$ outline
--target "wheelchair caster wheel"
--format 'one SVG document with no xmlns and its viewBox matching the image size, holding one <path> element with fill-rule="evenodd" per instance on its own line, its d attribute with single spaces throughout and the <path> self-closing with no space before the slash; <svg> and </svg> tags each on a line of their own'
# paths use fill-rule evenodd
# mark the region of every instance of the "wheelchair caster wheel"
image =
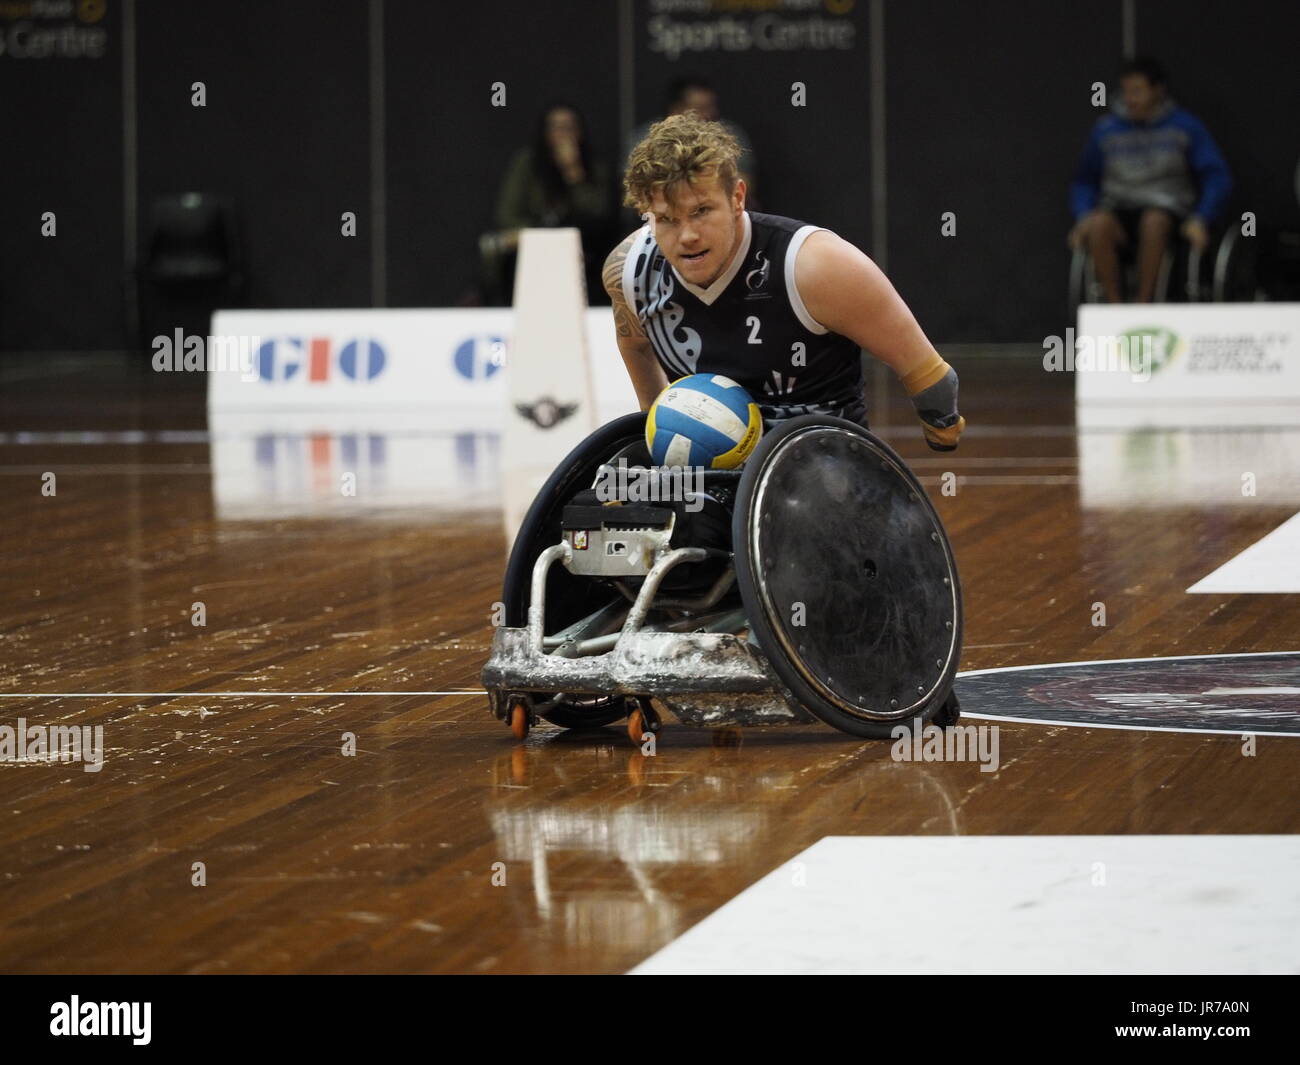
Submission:
<svg viewBox="0 0 1300 1065">
<path fill-rule="evenodd" d="M 639 700 L 637 709 L 632 712 L 628 719 L 627 728 L 628 734 L 634 744 L 642 743 L 646 733 L 657 734 L 661 728 L 661 719 L 648 700 Z"/>
<path fill-rule="evenodd" d="M 521 741 L 527 737 L 531 726 L 527 704 L 522 700 L 516 700 L 511 707 L 509 718 L 511 732 L 515 739 Z"/>
</svg>

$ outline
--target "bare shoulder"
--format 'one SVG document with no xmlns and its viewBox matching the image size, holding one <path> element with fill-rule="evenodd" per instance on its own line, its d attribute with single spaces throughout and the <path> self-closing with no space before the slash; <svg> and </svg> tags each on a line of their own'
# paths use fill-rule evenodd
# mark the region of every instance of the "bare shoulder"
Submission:
<svg viewBox="0 0 1300 1065">
<path fill-rule="evenodd" d="M 832 281 L 844 271 L 861 270 L 871 262 L 864 252 L 831 230 L 815 230 L 803 242 L 796 255 L 795 270 L 796 281 L 802 290 L 805 280 L 811 285 Z"/>
<path fill-rule="evenodd" d="M 622 278 L 624 266 L 627 257 L 640 231 L 636 230 L 625 237 L 607 256 L 602 271 L 602 283 L 611 298 L 622 299 Z"/>
<path fill-rule="evenodd" d="M 883 278 L 874 262 L 858 247 L 831 231 L 819 229 L 806 238 L 796 255 L 794 278 L 799 297 L 814 320 L 838 332 L 851 321 L 866 295 L 876 288 Z"/>
</svg>

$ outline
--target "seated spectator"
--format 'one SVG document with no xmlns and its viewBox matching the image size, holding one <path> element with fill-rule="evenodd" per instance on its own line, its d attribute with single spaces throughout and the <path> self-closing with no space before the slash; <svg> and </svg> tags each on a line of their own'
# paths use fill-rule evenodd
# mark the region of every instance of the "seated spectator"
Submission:
<svg viewBox="0 0 1300 1065">
<path fill-rule="evenodd" d="M 588 296 L 600 301 L 605 293 L 599 277 L 605 249 L 611 238 L 612 208 L 609 165 L 594 156 L 581 114 L 574 106 L 555 104 L 543 110 L 533 145 L 519 150 L 511 160 L 500 187 L 495 216 L 496 232 L 485 234 L 480 243 L 494 303 L 509 303 L 512 295 L 520 229 L 527 228 L 574 227 L 580 231 L 585 260 Z"/>
<path fill-rule="evenodd" d="M 1176 228 L 1198 251 L 1206 246 L 1209 228 L 1222 209 L 1232 187 L 1231 174 L 1215 142 L 1199 120 L 1168 98 L 1166 76 L 1158 62 L 1148 58 L 1129 61 L 1120 72 L 1121 100 L 1095 124 L 1070 187 L 1071 204 L 1076 223 L 1068 236 L 1071 247 L 1087 247 L 1108 302 L 1122 302 L 1119 247 L 1136 245 L 1137 302 L 1152 301 L 1164 252 Z"/>
</svg>

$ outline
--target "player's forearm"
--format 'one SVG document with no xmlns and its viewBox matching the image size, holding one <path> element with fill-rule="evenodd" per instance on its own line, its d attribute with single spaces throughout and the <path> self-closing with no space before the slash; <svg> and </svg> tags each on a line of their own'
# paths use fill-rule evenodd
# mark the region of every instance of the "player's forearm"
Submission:
<svg viewBox="0 0 1300 1065">
<path fill-rule="evenodd" d="M 648 411 L 662 390 L 647 386 L 641 382 L 634 380 L 634 388 L 637 394 L 638 406 L 641 411 Z"/>
<path fill-rule="evenodd" d="M 667 378 L 655 355 L 651 342 L 646 337 L 619 337 L 618 346 L 641 410 L 647 410 L 668 384 Z"/>
<path fill-rule="evenodd" d="M 868 352 L 891 368 L 899 378 L 903 378 L 923 367 L 938 357 L 938 353 L 921 331 L 917 328 L 913 337 L 898 334 L 885 338 L 878 342 L 876 347 L 867 347 Z"/>
<path fill-rule="evenodd" d="M 946 450 L 955 447 L 965 424 L 957 409 L 958 379 L 956 372 L 941 356 L 927 338 L 910 310 L 884 274 L 872 263 L 868 293 L 870 314 L 859 319 L 863 346 L 895 372 L 912 402 L 923 425 L 927 441 L 933 449 Z"/>
<path fill-rule="evenodd" d="M 838 236 L 813 233 L 804 246 L 812 255 L 801 255 L 795 269 L 804 304 L 816 320 L 835 333 L 848 337 L 896 372 L 912 400 L 931 447 L 945 451 L 955 446 L 965 423 L 957 410 L 957 379 L 955 371 L 938 354 L 896 289 L 875 263 L 861 251 Z"/>
<path fill-rule="evenodd" d="M 938 354 L 907 307 L 891 286 L 888 292 L 878 299 L 868 327 L 854 338 L 871 355 L 891 368 L 901 379 L 932 361 Z"/>
<path fill-rule="evenodd" d="M 877 290 L 881 300 L 880 314 L 872 329 L 879 337 L 876 348 L 867 349 L 893 369 L 909 396 L 925 429 L 927 441 L 933 449 L 946 450 L 955 446 L 965 424 L 958 411 L 958 375 L 934 348 L 899 295 L 881 274 L 882 285 Z"/>
<path fill-rule="evenodd" d="M 629 366 L 632 383 L 637 396 L 639 407 L 643 411 L 648 410 L 658 397 L 668 385 L 666 377 L 661 371 L 657 373 L 647 372 L 632 372 Z"/>
</svg>

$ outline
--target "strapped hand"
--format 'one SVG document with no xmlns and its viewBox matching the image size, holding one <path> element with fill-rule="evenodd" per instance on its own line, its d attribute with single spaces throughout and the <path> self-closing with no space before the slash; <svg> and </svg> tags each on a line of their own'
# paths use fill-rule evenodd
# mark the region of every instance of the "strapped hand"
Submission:
<svg viewBox="0 0 1300 1065">
<path fill-rule="evenodd" d="M 917 411 L 927 443 L 934 451 L 954 451 L 965 426 L 965 420 L 957 411 L 958 379 L 955 370 L 936 353 L 917 368 L 902 377 L 902 383 L 908 392 Z"/>
</svg>

